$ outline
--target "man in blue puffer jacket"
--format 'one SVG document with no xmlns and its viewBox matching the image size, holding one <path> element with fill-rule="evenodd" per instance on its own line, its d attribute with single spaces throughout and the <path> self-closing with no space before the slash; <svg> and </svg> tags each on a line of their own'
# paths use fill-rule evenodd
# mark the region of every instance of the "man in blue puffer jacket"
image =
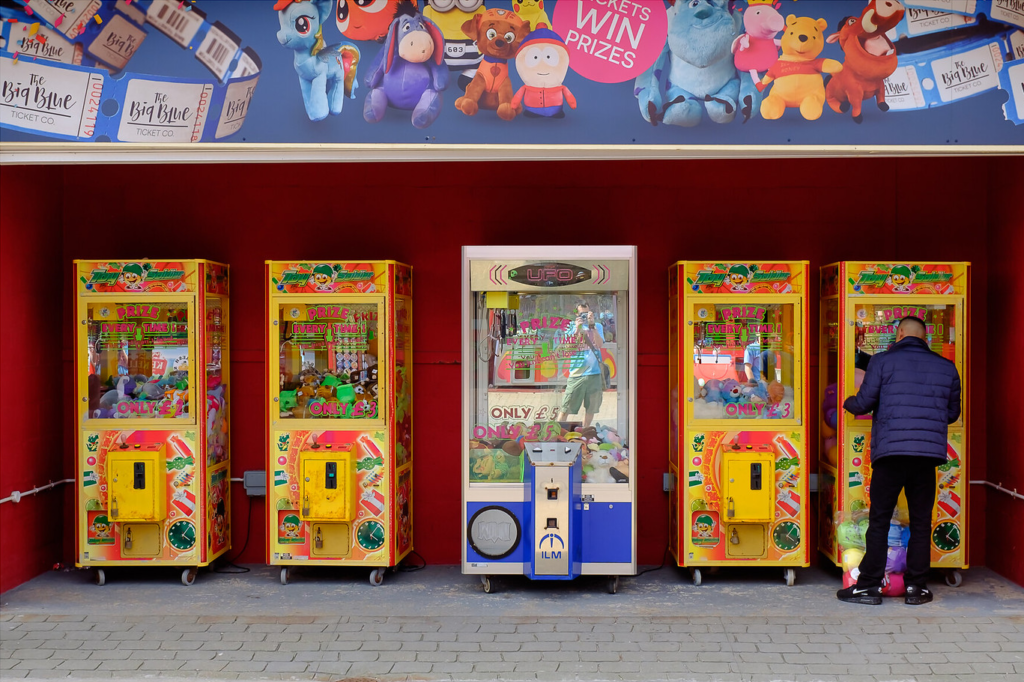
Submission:
<svg viewBox="0 0 1024 682">
<path fill-rule="evenodd" d="M 866 552 L 859 566 L 860 573 L 856 584 L 837 593 L 841 601 L 881 605 L 881 587 L 887 555 L 887 539 L 891 518 L 901 490 L 905 490 L 910 514 L 910 535 L 905 576 L 906 603 L 914 605 L 931 602 L 932 596 L 925 583 L 930 566 L 931 515 L 936 497 L 935 467 L 946 461 L 947 426 L 957 421 L 961 413 L 961 381 L 954 363 L 931 351 L 926 341 L 926 326 L 920 318 L 906 317 L 899 325 L 895 344 L 887 351 L 876 355 L 871 359 L 858 394 L 845 400 L 844 409 L 855 415 L 873 414 L 871 437 L 871 459 L 872 469 L 869 525 L 866 535 Z"/>
</svg>

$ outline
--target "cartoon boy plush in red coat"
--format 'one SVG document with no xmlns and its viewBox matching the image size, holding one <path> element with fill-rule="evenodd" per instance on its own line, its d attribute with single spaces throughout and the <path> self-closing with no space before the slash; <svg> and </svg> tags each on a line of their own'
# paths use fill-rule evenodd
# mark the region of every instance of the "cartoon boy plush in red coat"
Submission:
<svg viewBox="0 0 1024 682">
<path fill-rule="evenodd" d="M 515 110 L 522 106 L 526 117 L 565 118 L 563 104 L 568 104 L 571 109 L 576 109 L 576 99 L 563 83 L 569 66 L 569 56 L 566 45 L 560 36 L 542 23 L 524 39 L 516 55 L 516 65 L 517 71 L 524 84 L 513 97 L 512 105 Z"/>
</svg>

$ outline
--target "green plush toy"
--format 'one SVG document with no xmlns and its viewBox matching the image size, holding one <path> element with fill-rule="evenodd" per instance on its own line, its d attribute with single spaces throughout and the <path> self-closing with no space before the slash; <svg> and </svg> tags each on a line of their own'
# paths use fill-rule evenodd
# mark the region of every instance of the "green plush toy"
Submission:
<svg viewBox="0 0 1024 682">
<path fill-rule="evenodd" d="M 281 410 L 290 410 L 295 407 L 297 407 L 297 390 L 292 390 L 288 391 L 280 391 L 280 402 Z"/>
</svg>

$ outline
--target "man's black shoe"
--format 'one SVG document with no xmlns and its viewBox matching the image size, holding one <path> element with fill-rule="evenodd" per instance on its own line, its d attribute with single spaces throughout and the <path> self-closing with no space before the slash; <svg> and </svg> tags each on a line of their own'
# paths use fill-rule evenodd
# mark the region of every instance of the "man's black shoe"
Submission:
<svg viewBox="0 0 1024 682">
<path fill-rule="evenodd" d="M 881 587 L 869 587 L 865 588 L 854 585 L 837 591 L 837 598 L 841 601 L 845 602 L 872 605 L 880 605 L 882 602 Z"/>
<path fill-rule="evenodd" d="M 932 593 L 926 588 L 913 585 L 908 585 L 906 589 L 905 604 L 910 605 L 920 605 L 930 603 L 933 599 Z"/>
</svg>

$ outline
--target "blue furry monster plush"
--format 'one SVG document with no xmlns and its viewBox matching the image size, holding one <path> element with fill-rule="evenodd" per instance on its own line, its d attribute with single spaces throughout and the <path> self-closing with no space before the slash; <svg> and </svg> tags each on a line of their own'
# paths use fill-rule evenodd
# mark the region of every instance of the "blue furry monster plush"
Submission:
<svg viewBox="0 0 1024 682">
<path fill-rule="evenodd" d="M 322 34 L 323 23 L 332 17 L 333 0 L 278 0 L 274 6 L 278 13 L 281 28 L 277 34 L 278 41 L 284 46 L 294 51 L 294 67 L 297 72 L 307 115 L 311 121 L 321 121 L 331 114 L 341 114 L 345 97 L 354 98 L 356 71 L 360 56 L 357 48 L 348 42 L 325 46 Z"/>
<path fill-rule="evenodd" d="M 761 95 L 749 75 L 737 73 L 731 49 L 732 42 L 744 32 L 741 14 L 734 9 L 734 0 L 668 0 L 669 31 L 667 45 L 653 66 L 636 79 L 634 92 L 645 120 L 655 125 L 659 123 L 691 127 L 700 123 L 704 107 L 710 118 L 717 123 L 731 123 L 738 110 L 742 111 L 745 123 L 760 107 Z"/>
</svg>

